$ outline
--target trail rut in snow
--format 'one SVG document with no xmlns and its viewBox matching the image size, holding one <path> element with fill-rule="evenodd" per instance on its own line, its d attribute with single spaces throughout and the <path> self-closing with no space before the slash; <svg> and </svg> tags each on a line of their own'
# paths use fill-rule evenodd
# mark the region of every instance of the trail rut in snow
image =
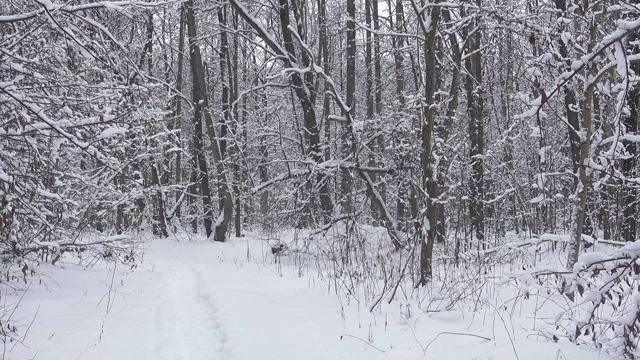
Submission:
<svg viewBox="0 0 640 360">
<path fill-rule="evenodd" d="M 155 351 L 160 359 L 208 359 L 223 360 L 229 358 L 229 353 L 226 347 L 227 337 L 224 327 L 218 316 L 218 310 L 212 297 L 202 290 L 200 274 L 186 264 L 166 264 L 164 272 L 164 291 L 155 310 L 156 329 L 158 342 Z"/>
<path fill-rule="evenodd" d="M 219 309 L 216 305 L 215 300 L 211 297 L 209 293 L 205 292 L 202 287 L 202 275 L 200 271 L 197 271 L 196 276 L 198 286 L 197 291 L 197 300 L 204 308 L 204 319 L 208 324 L 208 325 L 214 332 L 218 345 L 218 351 L 219 359 L 229 359 L 229 347 L 227 346 L 228 336 L 223 323 L 219 315 Z"/>
</svg>

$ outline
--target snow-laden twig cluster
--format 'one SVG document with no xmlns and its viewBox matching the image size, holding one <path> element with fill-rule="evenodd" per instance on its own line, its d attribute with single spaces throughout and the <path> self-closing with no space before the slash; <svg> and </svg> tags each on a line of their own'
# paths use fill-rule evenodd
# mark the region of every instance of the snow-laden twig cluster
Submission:
<svg viewBox="0 0 640 360">
<path fill-rule="evenodd" d="M 540 332 L 550 340 L 557 341 L 562 337 L 578 344 L 584 343 L 591 344 L 612 354 L 635 360 L 640 354 L 639 344 L 640 336 L 640 241 L 620 247 L 602 251 L 596 251 L 582 254 L 571 272 L 558 267 L 540 265 L 514 272 L 510 275 L 524 291 L 526 298 L 531 295 L 555 297 L 559 305 L 555 321 L 550 322 L 547 327 L 539 328 Z M 567 292 L 572 292 L 575 296 L 572 302 L 567 300 Z"/>
</svg>

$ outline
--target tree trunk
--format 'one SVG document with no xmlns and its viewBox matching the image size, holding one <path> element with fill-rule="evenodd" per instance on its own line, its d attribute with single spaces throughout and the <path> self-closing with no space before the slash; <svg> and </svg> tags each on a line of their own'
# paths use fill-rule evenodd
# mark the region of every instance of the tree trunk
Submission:
<svg viewBox="0 0 640 360">
<path fill-rule="evenodd" d="M 484 112 L 484 104 L 482 84 L 482 61 L 480 48 L 481 48 L 481 33 L 478 16 L 471 24 L 476 27 L 475 32 L 468 41 L 467 56 L 465 60 L 465 65 L 467 72 L 465 87 L 467 96 L 467 105 L 469 121 L 470 153 L 471 176 L 470 213 L 470 217 L 472 229 L 472 237 L 474 232 L 478 243 L 478 249 L 485 249 L 486 245 L 484 241 L 484 189 L 483 152 L 484 128 L 483 124 Z M 481 7 L 481 0 L 477 0 L 477 5 Z"/>
<path fill-rule="evenodd" d="M 373 117 L 374 113 L 374 99 L 372 55 L 372 35 L 370 31 L 366 31 L 365 36 L 365 57 L 366 79 L 366 120 L 370 121 Z M 365 0 L 365 25 L 369 30 L 371 27 L 371 0 Z M 378 225 L 378 221 L 380 217 L 374 202 L 372 200 L 370 209 L 374 227 Z M 369 166 L 374 167 L 375 165 L 375 158 L 373 152 L 369 155 Z M 376 174 L 371 174 L 371 179 L 374 184 L 376 181 Z"/>
<path fill-rule="evenodd" d="M 231 72 L 227 73 L 230 68 L 230 60 L 228 40 L 226 31 L 220 31 L 220 54 L 219 58 L 220 72 L 220 77 L 222 85 L 222 111 L 223 115 L 220 119 L 220 135 L 219 144 L 221 157 L 224 159 L 226 155 L 227 146 L 227 142 L 226 140 L 230 115 L 230 87 L 232 86 L 231 81 Z M 225 6 L 219 6 L 217 13 L 218 20 L 223 30 L 227 26 L 225 10 Z"/>
<path fill-rule="evenodd" d="M 351 121 L 355 116 L 355 91 L 356 71 L 355 67 L 356 53 L 355 9 L 355 0 L 347 0 L 346 9 L 347 7 L 347 51 L 346 86 L 346 103 L 350 117 L 344 114 L 347 119 L 343 135 L 343 145 L 345 158 L 351 158 L 355 155 L 354 142 L 352 138 L 352 125 Z M 342 204 L 345 213 L 349 214 L 353 213 L 352 184 L 351 174 L 348 168 L 342 168 L 342 180 L 341 184 L 342 192 Z"/>
<path fill-rule="evenodd" d="M 184 8 L 181 6 L 180 13 L 179 39 L 177 60 L 176 93 L 173 98 L 174 106 L 174 111 L 173 115 L 174 121 L 174 128 L 179 128 L 179 119 L 182 114 L 182 98 L 183 78 L 184 46 L 185 40 L 184 33 L 185 27 L 184 12 Z M 182 152 L 177 150 L 176 154 L 175 177 L 175 183 L 179 185 L 182 181 Z M 176 206 L 175 215 L 177 218 L 181 218 L 181 199 L 183 195 L 181 191 L 177 191 L 175 195 Z M 181 142 L 182 132 L 177 132 L 178 142 Z"/>
<path fill-rule="evenodd" d="M 450 132 L 454 122 L 459 103 L 458 95 L 460 83 L 460 71 L 462 61 L 457 36 L 452 30 L 448 37 L 452 53 L 453 66 L 451 67 L 452 75 L 449 93 L 446 116 L 442 124 L 438 130 L 439 135 L 443 143 L 448 143 Z M 437 182 L 440 194 L 445 190 L 445 177 L 450 161 L 448 161 L 445 153 L 446 149 L 442 149 L 442 153 L 438 165 L 438 171 Z M 446 237 L 446 233 L 445 204 L 441 202 L 436 205 L 438 209 L 437 238 L 437 242 L 444 242 Z M 443 20 L 448 23 L 452 23 L 449 9 L 443 7 L 442 14 Z"/>
<path fill-rule="evenodd" d="M 322 64 L 323 70 L 328 76 L 331 72 L 330 65 L 330 57 L 327 30 L 328 26 L 326 22 L 326 0 L 318 0 L 319 22 L 319 47 L 322 54 Z M 323 110 L 324 132 L 324 138 L 327 145 L 331 143 L 331 122 L 327 120 L 331 110 L 330 107 L 331 96 L 327 90 L 328 85 L 326 80 L 324 84 Z M 325 146 L 324 155 L 325 162 L 331 160 L 331 150 L 330 146 Z"/>
<path fill-rule="evenodd" d="M 572 216 L 574 223 L 572 231 L 573 239 L 573 249 L 569 251 L 567 265 L 567 270 L 572 271 L 574 266 L 577 262 L 581 251 L 581 246 L 583 231 L 587 217 L 588 192 L 590 185 L 590 172 L 587 160 L 591 158 L 592 124 L 594 92 L 598 81 L 592 81 L 590 85 L 585 89 L 584 97 L 581 108 L 582 118 L 581 126 L 578 130 L 581 135 L 580 154 L 578 165 L 578 182 L 575 191 L 575 202 L 572 212 Z M 594 22 L 592 23 L 589 30 L 590 34 L 590 40 L 587 51 L 591 52 L 595 46 L 596 42 L 596 34 L 597 28 Z M 595 77 L 596 71 L 595 67 L 589 67 L 586 71 L 585 78 Z M 574 294 L 572 290 L 565 293 L 570 300 L 574 301 Z"/>
<path fill-rule="evenodd" d="M 247 97 L 242 97 L 242 111 L 237 107 L 238 93 L 238 73 L 239 69 L 238 48 L 238 37 L 234 35 L 233 42 L 233 56 L 232 61 L 233 77 L 230 76 L 232 80 L 231 97 L 231 101 L 233 114 L 234 146 L 235 160 L 233 164 L 234 179 L 233 186 L 233 191 L 235 200 L 234 221 L 235 237 L 242 237 L 242 198 L 241 187 L 244 179 L 242 167 L 240 165 L 244 149 L 240 148 L 246 146 L 246 127 L 241 123 L 246 117 L 246 105 Z M 235 34 L 238 30 L 238 18 L 234 11 L 233 22 L 233 27 Z M 246 82 L 247 78 L 247 71 L 243 68 L 243 81 Z"/>
<path fill-rule="evenodd" d="M 231 218 L 232 205 L 222 157 L 211 115 L 208 108 L 208 99 L 203 65 L 199 47 L 197 43 L 197 34 L 195 18 L 193 8 L 193 0 L 188 0 L 184 3 L 186 8 L 189 43 L 190 47 L 191 63 L 193 83 L 193 99 L 195 110 L 194 114 L 195 142 L 195 151 L 200 173 L 201 194 L 205 211 L 204 220 L 206 234 L 209 239 L 212 235 L 214 241 L 225 241 L 227 229 Z M 221 201 L 222 214 L 217 218 L 214 229 L 212 208 L 206 157 L 203 152 L 203 115 L 206 124 L 218 176 L 218 184 Z"/>
<path fill-rule="evenodd" d="M 638 193 L 635 186 L 631 185 L 624 189 L 623 202 L 623 214 L 621 234 L 624 241 L 631 242 L 636 241 L 636 219 L 637 213 Z M 636 83 L 629 91 L 627 95 L 627 103 L 629 110 L 629 115 L 624 118 L 624 125 L 627 134 L 638 134 L 638 118 L 640 115 L 640 89 Z M 628 156 L 621 160 L 621 171 L 625 178 L 632 178 L 637 176 L 636 168 L 637 156 L 637 146 L 635 141 L 623 140 L 623 145 Z M 640 38 L 636 31 L 627 38 L 627 48 L 631 48 L 630 54 L 637 54 L 638 50 L 638 45 L 634 44 Z M 640 65 L 636 62 L 630 64 L 631 70 L 637 75 L 640 71 Z"/>
<path fill-rule="evenodd" d="M 153 195 L 154 209 L 155 211 L 153 217 L 153 226 L 152 226 L 154 235 L 158 235 L 166 238 L 168 235 L 166 219 L 165 213 L 164 198 L 161 188 L 161 183 L 160 179 L 159 172 L 155 163 L 151 164 L 151 174 L 152 184 L 157 188 L 155 194 Z"/>
<path fill-rule="evenodd" d="M 418 285 L 426 285 L 433 275 L 432 265 L 433 247 L 436 236 L 436 225 L 438 217 L 435 201 L 438 197 L 436 180 L 434 177 L 433 146 L 435 115 L 434 96 L 436 92 L 436 35 L 442 7 L 437 6 L 432 8 L 430 14 L 426 15 L 431 18 L 427 21 L 421 13 L 416 2 L 412 0 L 412 5 L 418 17 L 419 25 L 425 38 L 423 46 L 424 66 L 424 104 L 421 110 L 421 154 L 422 190 L 426 197 L 426 211 L 422 223 L 422 227 L 419 232 L 421 241 L 420 276 Z"/>
</svg>

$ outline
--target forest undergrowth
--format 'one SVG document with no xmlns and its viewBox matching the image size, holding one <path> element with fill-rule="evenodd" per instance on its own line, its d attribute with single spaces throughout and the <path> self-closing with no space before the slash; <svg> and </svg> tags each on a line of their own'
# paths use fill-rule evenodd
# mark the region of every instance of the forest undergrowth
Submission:
<svg viewBox="0 0 640 360">
<path fill-rule="evenodd" d="M 417 286 L 419 272 L 416 261 L 418 243 L 413 243 L 400 250 L 395 250 L 383 228 L 342 223 L 323 233 L 306 230 L 290 230 L 268 236 L 278 264 L 296 266 L 301 277 L 313 270 L 323 280 L 328 291 L 338 294 L 348 303 L 357 303 L 360 309 L 375 313 L 388 304 L 400 304 L 402 316 L 408 319 L 425 314 L 453 312 L 465 316 L 499 320 L 499 327 L 527 327 L 530 336 L 549 342 L 567 341 L 605 351 L 614 356 L 634 359 L 640 357 L 638 330 L 640 318 L 640 246 L 635 243 L 589 243 L 572 272 L 564 269 L 569 248 L 567 237 L 545 234 L 535 238 L 508 232 L 500 245 L 483 250 L 475 246 L 459 253 L 456 261 L 451 239 L 437 245 L 434 253 L 433 276 L 425 287 Z M 528 320 L 528 325 L 524 325 L 522 318 Z"/>
</svg>

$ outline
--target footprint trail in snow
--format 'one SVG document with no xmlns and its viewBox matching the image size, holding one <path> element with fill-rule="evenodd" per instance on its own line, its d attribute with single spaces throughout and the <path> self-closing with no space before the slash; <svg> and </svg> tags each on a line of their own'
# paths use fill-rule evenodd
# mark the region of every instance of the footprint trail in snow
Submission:
<svg viewBox="0 0 640 360">
<path fill-rule="evenodd" d="M 162 274 L 164 291 L 155 310 L 155 320 L 158 343 L 155 349 L 159 359 L 200 359 L 223 360 L 231 358 L 227 346 L 226 348 L 227 336 L 223 324 L 219 318 L 219 311 L 212 297 L 203 288 L 201 274 L 190 265 L 177 260 L 165 262 Z"/>
</svg>

